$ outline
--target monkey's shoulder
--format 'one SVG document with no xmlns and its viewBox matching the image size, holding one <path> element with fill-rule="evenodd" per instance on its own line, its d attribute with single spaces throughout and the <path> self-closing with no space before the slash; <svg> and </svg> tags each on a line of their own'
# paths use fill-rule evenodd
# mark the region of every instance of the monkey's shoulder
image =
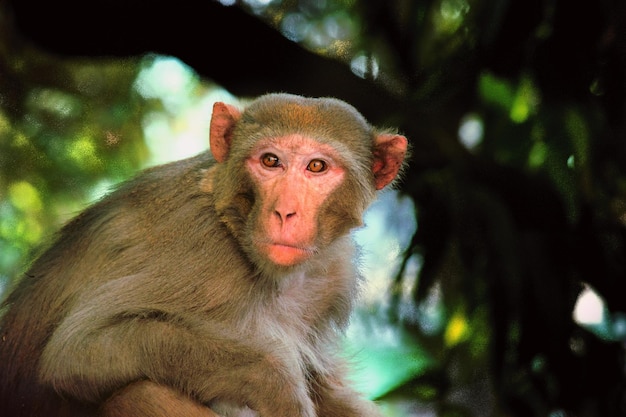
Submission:
<svg viewBox="0 0 626 417">
<path fill-rule="evenodd" d="M 215 163 L 207 151 L 193 157 L 164 164 L 145 169 L 133 177 L 117 185 L 108 193 L 81 213 L 77 218 L 84 217 L 89 218 L 95 214 L 100 215 L 107 213 L 137 209 L 148 213 L 153 212 L 161 212 L 171 210 L 191 198 L 195 198 L 203 194 L 200 185 L 204 171 Z"/>
<path fill-rule="evenodd" d="M 159 199 L 174 198 L 178 199 L 188 194 L 193 195 L 200 191 L 200 182 L 204 171 L 212 166 L 215 162 L 208 151 L 192 157 L 148 168 L 142 171 L 132 178 L 120 184 L 107 198 L 125 200 L 131 200 L 135 197 L 141 197 Z"/>
</svg>

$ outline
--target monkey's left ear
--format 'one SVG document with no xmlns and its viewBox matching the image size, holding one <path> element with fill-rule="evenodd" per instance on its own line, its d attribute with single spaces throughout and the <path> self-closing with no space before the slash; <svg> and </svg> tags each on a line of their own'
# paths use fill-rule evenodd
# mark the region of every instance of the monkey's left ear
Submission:
<svg viewBox="0 0 626 417">
<path fill-rule="evenodd" d="M 236 122 L 240 119 L 241 113 L 236 107 L 220 102 L 216 102 L 213 106 L 213 110 L 210 125 L 210 149 L 216 161 L 221 163 L 225 161 L 229 153 L 232 137 L 232 132 Z"/>
<path fill-rule="evenodd" d="M 407 152 L 408 142 L 405 136 L 393 134 L 380 134 L 375 138 L 374 157 L 373 170 L 376 189 L 381 190 L 395 179 L 399 172 L 403 164 Z"/>
</svg>

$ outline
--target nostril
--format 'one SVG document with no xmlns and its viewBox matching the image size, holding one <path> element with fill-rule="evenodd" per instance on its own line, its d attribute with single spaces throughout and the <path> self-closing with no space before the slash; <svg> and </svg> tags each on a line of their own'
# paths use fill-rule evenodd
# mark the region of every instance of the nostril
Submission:
<svg viewBox="0 0 626 417">
<path fill-rule="evenodd" d="M 287 212 L 287 214 L 283 214 L 280 210 L 275 210 L 274 212 L 277 217 L 282 221 L 285 221 L 295 216 L 296 214 L 296 212 Z"/>
</svg>

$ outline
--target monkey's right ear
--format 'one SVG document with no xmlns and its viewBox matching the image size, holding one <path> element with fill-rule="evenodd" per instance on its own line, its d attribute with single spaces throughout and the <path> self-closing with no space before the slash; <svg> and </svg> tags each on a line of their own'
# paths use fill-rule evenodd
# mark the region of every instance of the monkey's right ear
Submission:
<svg viewBox="0 0 626 417">
<path fill-rule="evenodd" d="M 232 138 L 232 134 L 235 124 L 241 115 L 240 110 L 231 105 L 220 102 L 216 102 L 213 106 L 213 110 L 210 125 L 210 149 L 216 161 L 221 163 L 225 161 L 229 153 Z"/>
</svg>

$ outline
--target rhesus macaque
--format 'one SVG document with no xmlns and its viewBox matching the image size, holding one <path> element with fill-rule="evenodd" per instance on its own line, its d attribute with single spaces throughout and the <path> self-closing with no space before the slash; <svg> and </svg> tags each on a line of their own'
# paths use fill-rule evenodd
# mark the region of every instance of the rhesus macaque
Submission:
<svg viewBox="0 0 626 417">
<path fill-rule="evenodd" d="M 54 243 L 36 259 L 6 302 L 0 329 L 0 414 L 7 417 L 80 416 L 152 416 L 368 417 L 380 415 L 373 403 L 362 398 L 346 384 L 336 341 L 347 324 L 359 285 L 350 230 L 362 224 L 362 214 L 379 191 L 391 183 L 402 169 L 408 140 L 397 133 L 376 131 L 352 106 L 332 98 L 313 99 L 284 94 L 268 94 L 253 101 L 242 112 L 229 104 L 215 103 L 210 126 L 210 153 L 149 169 L 99 201 L 63 227 Z"/>
</svg>

